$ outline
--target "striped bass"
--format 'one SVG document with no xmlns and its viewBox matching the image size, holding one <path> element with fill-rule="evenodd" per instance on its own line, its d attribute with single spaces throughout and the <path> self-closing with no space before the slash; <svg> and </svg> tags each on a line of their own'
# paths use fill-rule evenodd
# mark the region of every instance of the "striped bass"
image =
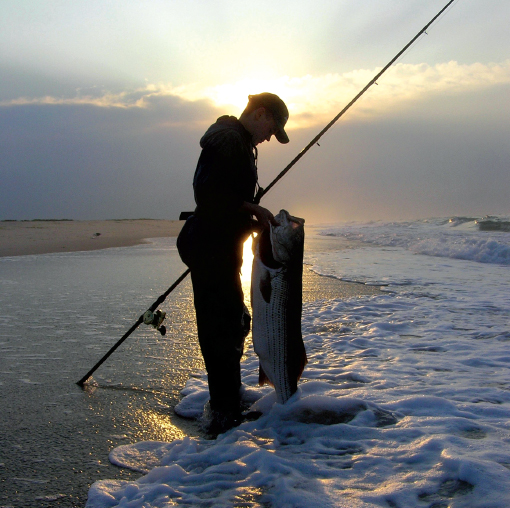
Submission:
<svg viewBox="0 0 510 508">
<path fill-rule="evenodd" d="M 284 209 L 274 217 L 279 226 L 272 225 L 255 239 L 252 274 L 251 297 L 253 319 L 252 324 L 252 333 L 254 349 L 259 358 L 259 385 L 269 383 L 275 387 L 278 402 L 284 404 L 297 390 L 297 383 L 307 362 L 306 354 L 301 331 L 302 299 L 302 281 L 304 238 L 304 219 L 293 217 Z"/>
</svg>

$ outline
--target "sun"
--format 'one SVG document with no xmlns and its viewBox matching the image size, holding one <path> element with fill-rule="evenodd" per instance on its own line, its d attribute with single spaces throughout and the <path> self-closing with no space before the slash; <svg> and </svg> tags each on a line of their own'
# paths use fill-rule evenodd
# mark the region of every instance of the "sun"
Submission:
<svg viewBox="0 0 510 508">
<path fill-rule="evenodd" d="M 204 86 L 196 84 L 175 87 L 171 86 L 162 89 L 163 93 L 177 96 L 187 101 L 195 101 L 204 100 L 208 101 L 220 111 L 239 117 L 249 101 L 247 96 L 265 92 L 275 93 L 284 101 L 290 112 L 290 117 L 286 127 L 292 129 L 296 128 L 309 127 L 314 124 L 317 114 L 321 116 L 326 104 L 330 108 L 331 102 L 322 89 L 330 87 L 327 83 L 321 87 L 321 81 L 307 75 L 301 78 L 291 78 L 287 76 L 272 77 L 267 74 L 264 78 L 254 77 L 245 77 L 237 81 Z M 319 93 L 316 92 L 319 86 Z M 311 112 L 315 112 L 312 116 Z"/>
<path fill-rule="evenodd" d="M 251 79 L 247 78 L 233 83 L 228 83 L 222 84 L 209 88 L 207 95 L 211 98 L 216 105 L 221 107 L 226 106 L 235 106 L 241 113 L 248 102 L 248 96 L 264 92 L 270 92 L 278 95 L 287 102 L 293 93 L 287 84 L 285 78 L 271 79 Z"/>
</svg>

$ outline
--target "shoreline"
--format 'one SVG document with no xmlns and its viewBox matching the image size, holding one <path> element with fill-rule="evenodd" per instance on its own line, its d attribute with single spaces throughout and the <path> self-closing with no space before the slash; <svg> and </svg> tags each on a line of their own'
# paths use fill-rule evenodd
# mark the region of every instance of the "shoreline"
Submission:
<svg viewBox="0 0 510 508">
<path fill-rule="evenodd" d="M 62 252 L 90 251 L 116 247 L 126 247 L 146 243 L 146 238 L 171 237 L 177 237 L 185 221 L 157 219 L 114 219 L 110 220 L 84 221 L 62 220 L 0 221 L 0 257 L 44 254 Z"/>
<path fill-rule="evenodd" d="M 177 237 L 185 221 L 159 219 L 112 219 L 94 221 L 56 220 L 0 221 L 0 257 L 9 257 L 55 253 L 99 250 L 117 247 L 128 247 L 148 243 L 150 238 Z M 317 299 L 319 291 L 322 298 L 334 298 L 377 294 L 381 292 L 379 288 L 318 275 L 306 268 L 303 272 L 303 301 L 313 301 Z M 321 238 L 319 242 L 323 248 L 327 248 L 328 242 Z"/>
<path fill-rule="evenodd" d="M 107 458 L 112 448 L 144 441 L 173 441 L 183 436 L 204 437 L 197 422 L 176 416 L 174 410 L 189 379 L 204 372 L 198 342 L 196 338 L 191 280 L 185 281 L 163 308 L 167 314 L 167 336 L 162 340 L 155 331 L 142 325 L 136 332 L 137 338 L 129 341 L 94 376 L 98 384 L 82 391 L 75 383 L 126 330 L 146 307 L 168 284 L 158 280 L 162 277 L 171 282 L 184 268 L 175 249 L 155 249 L 150 258 L 153 276 L 147 277 L 147 249 L 133 249 L 132 255 L 126 256 L 120 251 L 91 256 L 44 256 L 40 259 L 20 256 L 13 262 L 1 262 L 2 281 L 7 281 L 0 296 L 6 316 L 0 324 L 1 333 L 7 339 L 0 343 L 1 354 L 5 364 L 15 367 L 1 369 L 0 380 L 5 400 L 0 418 L 0 432 L 7 443 L 19 443 L 5 458 L 0 477 L 5 489 L 0 495 L 0 504 L 30 507 L 41 506 L 41 499 L 56 499 L 55 506 L 85 506 L 91 485 L 96 481 L 106 479 L 134 481 L 141 475 L 110 463 Z M 118 243 L 129 229 L 133 243 L 140 243 L 152 224 L 157 230 L 151 238 L 169 236 L 183 225 L 177 221 L 40 221 L 0 223 L 0 237 L 3 242 L 16 231 L 26 240 L 35 232 L 41 239 L 65 232 L 76 237 L 80 230 L 93 249 L 104 248 L 98 242 L 113 227 L 121 237 L 111 234 L 111 240 Z M 377 289 L 318 275 L 305 264 L 303 272 L 303 303 L 312 303 L 311 312 L 319 315 L 327 302 L 314 304 L 318 300 L 357 297 L 375 293 Z M 309 249 L 334 248 L 334 240 L 310 236 L 307 240 Z M 327 322 L 321 330 L 335 332 L 337 324 Z M 100 237 L 91 237 L 96 232 L 101 232 Z M 253 347 L 247 342 L 246 351 Z"/>
</svg>

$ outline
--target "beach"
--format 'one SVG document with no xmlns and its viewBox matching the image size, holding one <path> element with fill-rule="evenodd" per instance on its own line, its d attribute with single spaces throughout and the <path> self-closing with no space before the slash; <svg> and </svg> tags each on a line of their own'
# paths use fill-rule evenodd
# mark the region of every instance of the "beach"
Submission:
<svg viewBox="0 0 510 508">
<path fill-rule="evenodd" d="M 211 441 L 189 436 L 164 443 L 143 442 L 114 448 L 108 457 L 116 465 L 146 474 L 136 482 L 99 481 L 89 489 L 87 508 L 118 506 L 161 508 L 168 506 L 233 506 L 309 508 L 313 506 L 373 508 L 383 506 L 414 508 L 433 507 L 506 508 L 510 497 L 510 455 L 508 451 L 510 411 L 509 358 L 508 353 L 510 304 L 509 293 L 510 237 L 505 228 L 508 217 L 497 217 L 498 230 L 486 232 L 475 218 L 455 217 L 396 222 L 353 223 L 308 229 L 304 263 L 317 274 L 319 287 L 327 279 L 357 282 L 359 287 L 376 286 L 374 295 L 335 297 L 330 295 L 304 304 L 302 328 L 308 361 L 296 395 L 284 405 L 276 404 L 273 388 L 258 386 L 258 359 L 250 347 L 242 364 L 244 400 L 252 403 L 251 410 L 263 413 L 256 421 L 248 421 Z M 207 380 L 204 374 L 189 377 L 175 413 L 199 418 L 207 395 Z"/>
<path fill-rule="evenodd" d="M 165 337 L 143 324 L 96 372 L 84 391 L 75 384 L 184 270 L 173 237 L 138 238 L 138 245 L 95 250 L 0 257 L 0 385 L 3 398 L 0 425 L 4 455 L 0 460 L 0 505 L 18 508 L 123 506 L 161 508 L 172 505 L 214 506 L 326 506 L 349 508 L 448 506 L 506 508 L 510 494 L 510 396 L 508 343 L 510 339 L 510 236 L 506 228 L 509 217 L 493 218 L 500 229 L 485 231 L 474 218 L 458 217 L 386 223 L 375 222 L 306 227 L 302 329 L 308 360 L 296 396 L 285 405 L 276 404 L 272 387 L 258 385 L 258 360 L 248 336 L 242 363 L 243 400 L 263 415 L 211 440 L 202 433 L 199 421 L 208 396 L 207 381 L 196 335 L 191 284 L 188 277 L 160 307 L 167 313 Z M 249 276 L 243 283 L 249 301 Z"/>
<path fill-rule="evenodd" d="M 124 247 L 136 245 L 144 242 L 146 238 L 169 237 L 176 237 L 183 225 L 184 221 L 143 219 L 124 219 L 120 220 L 85 221 L 65 220 L 0 221 L 0 256 L 11 256 L 41 254 L 61 252 L 88 251 L 116 247 Z"/>
<path fill-rule="evenodd" d="M 141 474 L 110 464 L 108 453 L 120 445 L 149 441 L 169 441 L 203 435 L 198 422 L 181 417 L 173 410 L 182 398 L 181 392 L 188 381 L 205 375 L 196 336 L 191 284 L 189 277 L 160 306 L 166 313 L 167 335 L 162 337 L 150 327 L 140 326 L 118 350 L 95 372 L 92 384 L 83 390 L 75 384 L 131 326 L 141 313 L 180 276 L 186 268 L 180 260 L 174 243 L 182 223 L 175 221 L 116 221 L 40 221 L 0 222 L 0 288 L 0 388 L 2 392 L 2 410 L 0 414 L 0 433 L 5 454 L 0 460 L 0 505 L 17 508 L 66 507 L 85 506 L 90 485 L 101 479 L 134 480 Z M 354 298 L 379 292 L 378 288 L 317 275 L 305 265 L 303 280 L 303 302 L 332 298 Z M 327 251 L 337 247 L 327 239 L 312 239 L 307 245 L 308 251 Z M 249 304 L 249 279 L 243 281 L 246 299 Z M 245 350 L 253 350 L 249 341 Z M 48 253 L 35 255 L 45 249 Z"/>
<path fill-rule="evenodd" d="M 0 222 L 0 257 L 88 251 L 120 247 L 127 247 L 148 243 L 155 238 L 176 238 L 185 221 L 146 219 L 113 219 L 96 221 L 58 220 L 7 221 Z M 338 298 L 373 294 L 377 291 L 374 287 L 339 280 L 335 278 L 321 277 L 305 267 L 303 274 L 303 301 L 314 301 L 321 298 Z M 328 249 L 327 239 L 315 240 L 315 249 L 319 243 L 321 249 Z M 249 288 L 245 285 L 245 292 Z"/>
</svg>

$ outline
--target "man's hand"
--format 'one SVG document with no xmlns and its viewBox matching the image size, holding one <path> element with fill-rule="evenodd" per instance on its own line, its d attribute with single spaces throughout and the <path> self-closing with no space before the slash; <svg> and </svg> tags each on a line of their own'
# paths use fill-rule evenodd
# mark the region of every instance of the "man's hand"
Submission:
<svg viewBox="0 0 510 508">
<path fill-rule="evenodd" d="M 259 205 L 247 202 L 244 202 L 241 209 L 255 216 L 260 226 L 260 230 L 262 230 L 269 227 L 269 224 L 278 225 L 272 213 L 267 209 Z"/>
</svg>

